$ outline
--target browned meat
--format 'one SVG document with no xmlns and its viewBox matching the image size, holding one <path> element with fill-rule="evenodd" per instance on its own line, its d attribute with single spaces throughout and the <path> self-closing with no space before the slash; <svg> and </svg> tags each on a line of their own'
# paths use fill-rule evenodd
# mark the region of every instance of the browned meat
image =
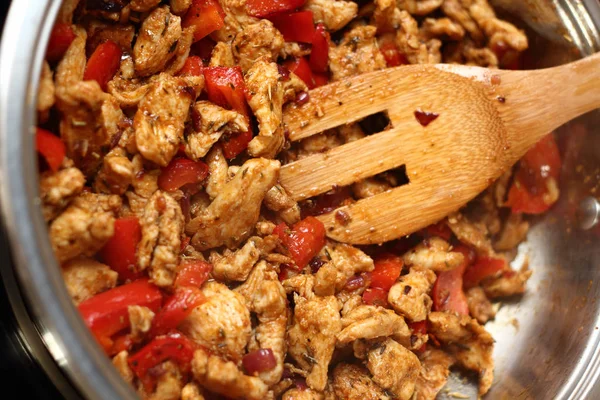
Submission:
<svg viewBox="0 0 600 400">
<path fill-rule="evenodd" d="M 496 313 L 495 309 L 488 299 L 484 291 L 481 287 L 475 287 L 468 290 L 466 294 L 469 310 L 470 315 L 477 319 L 479 323 L 484 324 L 489 320 L 494 318 Z"/>
<path fill-rule="evenodd" d="M 330 261 L 323 265 L 315 275 L 315 285 L 314 289 L 316 294 L 321 296 L 332 295 L 341 290 L 346 284 L 348 280 L 358 273 L 372 271 L 374 268 L 373 260 L 362 251 L 352 246 L 332 242 L 326 246 L 324 251 L 328 256 Z"/>
<path fill-rule="evenodd" d="M 42 174 L 40 178 L 40 196 L 42 203 L 42 211 L 44 218 L 47 222 L 53 219 L 57 216 L 67 207 L 71 200 L 81 193 L 85 183 L 85 178 L 81 171 L 73 167 L 60 170 L 55 173 L 48 171 Z"/>
<path fill-rule="evenodd" d="M 346 77 L 385 68 L 386 66 L 385 60 L 378 48 L 375 36 L 377 29 L 373 26 L 366 25 L 364 26 L 358 26 L 345 33 L 343 38 L 339 45 L 330 47 L 329 54 L 329 59 L 332 76 L 332 80 L 339 80 Z"/>
<path fill-rule="evenodd" d="M 71 260 L 62 265 L 62 274 L 68 291 L 76 305 L 85 300 L 90 298 L 94 295 L 115 287 L 117 282 L 118 274 L 109 267 L 90 258 L 80 257 Z"/>
<path fill-rule="evenodd" d="M 436 275 L 431 270 L 413 267 L 408 274 L 400 277 L 398 282 L 392 286 L 388 294 L 388 301 L 397 313 L 412 321 L 421 321 L 426 319 L 429 312 L 431 311 L 432 301 L 428 294 L 436 280 Z"/>
<path fill-rule="evenodd" d="M 336 31 L 341 29 L 349 23 L 357 14 L 358 8 L 357 4 L 351 1 L 337 0 L 308 0 L 305 4 L 304 8 L 313 12 L 313 15 L 315 23 L 323 23 L 328 30 L 332 31 Z"/>
<path fill-rule="evenodd" d="M 431 348 L 421 355 L 420 359 L 422 367 L 421 372 L 418 378 L 416 387 L 414 400 L 435 400 L 437 395 L 446 383 L 450 372 L 449 368 L 456 361 L 442 350 Z"/>
<path fill-rule="evenodd" d="M 378 386 L 372 381 L 368 371 L 363 367 L 353 364 L 339 363 L 333 371 L 333 381 L 332 385 L 336 397 L 340 399 L 351 400 L 390 400 L 390 397 Z"/>
<path fill-rule="evenodd" d="M 415 266 L 428 269 L 439 272 L 452 270 L 460 265 L 464 262 L 464 257 L 462 253 L 458 252 L 453 252 L 449 243 L 438 237 L 432 237 L 421 243 L 404 255 L 404 261 L 407 266 Z"/>
</svg>

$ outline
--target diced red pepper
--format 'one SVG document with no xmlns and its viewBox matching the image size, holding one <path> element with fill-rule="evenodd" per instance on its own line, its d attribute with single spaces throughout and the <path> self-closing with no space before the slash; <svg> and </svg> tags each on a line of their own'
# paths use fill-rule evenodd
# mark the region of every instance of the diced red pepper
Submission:
<svg viewBox="0 0 600 400">
<path fill-rule="evenodd" d="M 102 89 L 105 91 L 108 83 L 114 76 L 119 69 L 122 53 L 122 49 L 114 42 L 109 40 L 98 45 L 90 57 L 87 63 L 83 79 L 86 80 L 96 80 Z"/>
<path fill-rule="evenodd" d="M 368 305 L 376 305 L 384 307 L 388 306 L 387 296 L 388 298 L 388 291 L 380 288 L 367 288 L 362 296 L 363 302 Z"/>
<path fill-rule="evenodd" d="M 287 60 L 283 63 L 284 67 L 285 67 L 296 75 L 305 82 L 309 89 L 313 89 L 320 86 L 327 84 L 328 80 L 327 76 L 324 74 L 322 74 L 311 71 L 310 64 L 305 58 L 301 57 Z"/>
<path fill-rule="evenodd" d="M 36 150 L 41 154 L 52 171 L 55 172 L 59 169 L 66 155 L 66 146 L 60 138 L 48 131 L 41 128 L 37 128 L 36 135 Z"/>
<path fill-rule="evenodd" d="M 216 42 L 209 37 L 206 37 L 192 44 L 190 51 L 190 56 L 197 56 L 201 58 L 204 62 L 208 62 L 212 56 L 212 52 L 216 44 Z"/>
<path fill-rule="evenodd" d="M 408 60 L 406 58 L 398 49 L 394 42 L 390 41 L 380 44 L 380 50 L 384 57 L 388 67 L 393 67 L 408 64 Z"/>
<path fill-rule="evenodd" d="M 108 355 L 112 357 L 122 351 L 130 351 L 134 343 L 132 339 L 130 334 L 123 334 L 112 339 L 112 344 L 109 351 L 108 350 Z"/>
<path fill-rule="evenodd" d="M 302 206 L 302 217 L 311 216 L 316 216 L 330 212 L 334 210 L 344 203 L 346 200 L 351 199 L 351 192 L 349 187 L 342 187 L 338 188 L 335 188 L 317 197 L 306 202 Z"/>
<path fill-rule="evenodd" d="M 261 372 L 269 371 L 276 367 L 277 363 L 276 359 L 272 350 L 270 348 L 266 349 L 260 349 L 252 351 L 245 355 L 242 359 L 242 364 L 247 374 L 252 376 Z"/>
<path fill-rule="evenodd" d="M 287 248 L 299 269 L 304 268 L 312 258 L 318 254 L 325 244 L 325 229 L 323 223 L 317 219 L 310 216 L 294 224 L 291 230 L 284 222 L 276 227 L 273 233 L 278 235 L 285 247 Z"/>
<path fill-rule="evenodd" d="M 466 263 L 452 270 L 439 273 L 432 291 L 433 307 L 434 311 L 448 311 L 464 315 L 469 315 L 469 311 L 466 297 L 463 288 L 463 279 L 462 277 L 466 267 Z"/>
<path fill-rule="evenodd" d="M 282 264 L 280 267 L 280 272 L 279 270 L 278 277 L 279 281 L 283 282 L 284 280 L 288 279 L 297 274 L 297 269 L 288 264 Z"/>
<path fill-rule="evenodd" d="M 192 0 L 192 3 L 182 20 L 182 27 L 185 28 L 193 25 L 195 28 L 193 41 L 196 42 L 207 36 L 211 33 L 222 28 L 224 25 L 225 14 L 221 6 L 217 0 Z"/>
<path fill-rule="evenodd" d="M 177 75 L 182 76 L 203 76 L 203 63 L 202 59 L 198 56 L 189 56 L 186 60 L 183 66 Z"/>
<path fill-rule="evenodd" d="M 139 221 L 137 217 L 116 218 L 114 225 L 114 233 L 110 240 L 107 242 L 100 252 L 101 260 L 118 273 L 121 281 L 134 280 L 144 275 L 138 271 L 136 251 L 142 236 Z"/>
<path fill-rule="evenodd" d="M 312 47 L 309 59 L 309 63 L 312 71 L 323 74 L 327 73 L 329 61 L 328 55 L 329 53 L 330 35 L 323 24 L 319 23 L 316 27 L 312 40 Z"/>
<path fill-rule="evenodd" d="M 247 0 L 246 5 L 246 9 L 248 14 L 255 17 L 266 17 L 286 12 L 290 12 L 302 7 L 306 2 L 306 0 Z"/>
<path fill-rule="evenodd" d="M 175 287 L 190 286 L 198 288 L 207 280 L 212 269 L 212 264 L 199 260 L 194 260 L 192 261 L 185 261 L 179 265 L 177 275 L 174 283 Z"/>
<path fill-rule="evenodd" d="M 235 157 L 244 151 L 248 146 L 253 137 L 251 131 L 245 131 L 247 132 L 242 132 L 232 135 L 226 135 L 222 136 L 221 140 L 223 151 L 224 156 L 229 159 L 231 159 Z"/>
<path fill-rule="evenodd" d="M 506 205 L 510 207 L 513 213 L 517 213 L 538 214 L 547 211 L 553 204 L 554 199 L 548 197 L 548 186 L 551 180 L 554 180 L 554 184 L 558 184 L 558 180 L 561 167 L 561 160 L 559 151 L 555 140 L 553 134 L 549 134 L 541 140 L 526 153 L 519 163 L 514 179 L 513 183 L 509 189 L 508 198 Z"/>
<path fill-rule="evenodd" d="M 158 185 L 162 190 L 169 191 L 174 191 L 187 184 L 201 183 L 208 175 L 208 165 L 201 161 L 194 161 L 184 158 L 175 158 L 161 172 L 158 178 Z"/>
<path fill-rule="evenodd" d="M 401 273 L 404 264 L 402 258 L 396 255 L 388 253 L 377 257 L 375 260 L 375 266 L 374 270 L 368 273 L 371 282 L 370 287 L 375 288 L 379 288 L 388 291 L 394 285 Z"/>
<path fill-rule="evenodd" d="M 508 268 L 506 260 L 502 258 L 479 257 L 475 263 L 467 268 L 463 276 L 463 288 L 468 289 L 474 287 L 480 284 L 480 282 L 487 278 L 498 274 Z"/>
<path fill-rule="evenodd" d="M 111 336 L 129 327 L 129 320 L 128 307 L 134 305 L 145 306 L 156 312 L 159 308 L 162 302 L 162 294 L 160 290 L 146 279 L 142 279 L 131 283 L 119 286 L 96 295 L 80 303 L 78 308 L 86 324 L 94 334 L 100 343 L 106 344 L 112 344 Z M 110 349 L 105 347 L 107 351 Z"/>
<path fill-rule="evenodd" d="M 46 59 L 51 62 L 59 61 L 63 56 L 76 36 L 70 24 L 62 23 L 56 23 L 54 26 L 50 36 L 46 53 Z"/>
<path fill-rule="evenodd" d="M 176 289 L 174 294 L 169 297 L 159 312 L 155 316 L 152 321 L 152 325 L 150 333 L 151 337 L 168 333 L 170 331 L 177 328 L 180 323 L 191 314 L 194 309 L 206 301 L 205 296 L 199 288 L 191 286 L 183 286 Z"/>
<path fill-rule="evenodd" d="M 273 24 L 281 33 L 287 42 L 293 42 L 312 43 L 315 31 L 312 11 L 298 11 L 300 12 L 285 13 L 279 14 L 269 18 Z"/>
<path fill-rule="evenodd" d="M 421 321 L 408 323 L 409 327 L 413 333 L 414 334 L 419 334 L 423 335 L 427 334 L 427 322 L 428 321 L 425 320 Z M 425 342 L 420 348 L 416 350 L 419 353 L 425 352 L 427 344 Z"/>
<path fill-rule="evenodd" d="M 181 372 L 186 373 L 190 370 L 191 362 L 197 345 L 179 332 L 175 332 L 167 335 L 157 337 L 137 352 L 128 358 L 128 363 L 132 370 L 139 379 L 148 393 L 152 393 L 155 383 L 155 377 L 151 374 L 149 370 L 167 360 L 171 360 L 177 363 Z"/>
<path fill-rule="evenodd" d="M 435 236 L 443 239 L 449 241 L 452 236 L 452 232 L 445 222 L 446 221 L 442 221 L 435 224 L 430 225 L 422 230 L 421 234 L 426 237 L 430 237 Z"/>
</svg>

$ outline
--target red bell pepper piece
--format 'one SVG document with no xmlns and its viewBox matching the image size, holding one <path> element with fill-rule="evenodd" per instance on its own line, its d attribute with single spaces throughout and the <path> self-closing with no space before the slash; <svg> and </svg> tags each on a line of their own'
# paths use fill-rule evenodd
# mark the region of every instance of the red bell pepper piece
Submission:
<svg viewBox="0 0 600 400">
<path fill-rule="evenodd" d="M 129 322 L 128 307 L 134 305 L 145 306 L 156 312 L 159 308 L 162 302 L 162 294 L 160 290 L 146 279 L 142 279 L 131 283 L 119 286 L 96 295 L 80 303 L 78 307 L 84 321 L 100 342 L 105 345 L 112 344 L 111 336 L 129 327 Z M 105 347 L 107 351 L 110 349 Z"/>
<path fill-rule="evenodd" d="M 362 296 L 363 302 L 368 305 L 379 305 L 377 306 L 387 307 L 388 305 L 387 296 L 388 298 L 388 290 L 380 289 L 382 288 L 367 288 L 364 292 Z"/>
<path fill-rule="evenodd" d="M 201 161 L 194 161 L 183 158 L 175 158 L 166 167 L 162 169 L 161 173 L 158 178 L 158 185 L 162 190 L 169 191 L 174 191 L 187 184 L 192 184 L 202 182 L 208 175 L 208 165 Z"/>
<path fill-rule="evenodd" d="M 548 183 L 552 178 L 557 185 L 561 166 L 561 160 L 557 144 L 552 133 L 541 139 L 541 140 L 526 153 L 519 163 L 514 179 L 513 183 L 509 189 L 508 198 L 506 205 L 511 207 L 513 213 L 539 214 L 544 212 L 552 206 L 553 202 L 548 199 Z"/>
<path fill-rule="evenodd" d="M 310 216 L 294 224 L 291 229 L 283 222 L 275 228 L 274 233 L 278 235 L 285 247 L 287 248 L 299 269 L 304 268 L 314 256 L 316 256 L 325 244 L 325 229 L 323 223 L 317 219 Z"/>
<path fill-rule="evenodd" d="M 112 345 L 108 351 L 108 355 L 112 357 L 122 351 L 130 351 L 134 343 L 132 339 L 130 334 L 124 334 L 114 338 L 112 341 Z"/>
<path fill-rule="evenodd" d="M 55 172 L 59 169 L 66 155 L 66 146 L 60 138 L 48 131 L 41 128 L 37 128 L 36 135 L 36 150 L 41 154 L 52 171 Z"/>
<path fill-rule="evenodd" d="M 287 60 L 282 65 L 302 79 L 310 90 L 328 83 L 328 77 L 324 74 L 322 74 L 311 71 L 309 63 L 305 58 L 301 57 L 302 58 L 295 58 Z"/>
<path fill-rule="evenodd" d="M 200 305 L 206 301 L 205 296 L 199 288 L 190 286 L 178 287 L 173 295 L 168 298 L 163 306 L 153 319 L 150 333 L 150 337 L 165 334 L 174 329 L 186 318 L 190 315 L 194 308 Z"/>
<path fill-rule="evenodd" d="M 121 281 L 132 280 L 140 278 L 144 273 L 138 271 L 136 254 L 137 248 L 142 236 L 139 221 L 137 217 L 116 218 L 114 225 L 114 233 L 110 240 L 107 242 L 100 252 L 101 260 L 118 273 Z"/>
<path fill-rule="evenodd" d="M 87 63 L 83 79 L 86 80 L 96 80 L 102 89 L 105 91 L 108 83 L 115 75 L 119 68 L 122 54 L 122 50 L 117 44 L 109 40 L 98 45 L 90 57 Z"/>
<path fill-rule="evenodd" d="M 221 6 L 217 0 L 192 0 L 192 3 L 182 20 L 182 27 L 185 28 L 193 25 L 195 28 L 193 41 L 196 42 L 202 39 L 211 33 L 222 28 L 224 25 L 225 14 Z"/>
<path fill-rule="evenodd" d="M 330 35 L 323 24 L 319 23 L 316 27 L 312 40 L 312 48 L 309 59 L 310 68 L 315 72 L 324 74 L 327 73 L 329 61 L 328 54 L 329 56 L 329 51 Z"/>
<path fill-rule="evenodd" d="M 59 61 L 63 56 L 76 36 L 70 24 L 62 23 L 56 23 L 54 26 L 50 36 L 46 53 L 46 59 L 51 62 Z"/>
<path fill-rule="evenodd" d="M 428 321 L 424 320 L 423 321 L 413 322 L 408 323 L 409 328 L 410 328 L 414 335 L 415 334 L 419 334 L 423 335 L 427 334 L 427 322 Z M 423 343 L 423 344 L 420 348 L 415 351 L 418 353 L 422 353 L 426 351 L 427 345 L 427 343 Z"/>
<path fill-rule="evenodd" d="M 297 12 L 279 14 L 269 18 L 273 24 L 281 33 L 287 42 L 293 42 L 312 43 L 315 31 L 312 11 L 301 11 Z"/>
<path fill-rule="evenodd" d="M 247 0 L 246 5 L 246 10 L 249 15 L 261 18 L 287 12 L 290 12 L 302 7 L 306 2 L 306 0 Z"/>
<path fill-rule="evenodd" d="M 375 260 L 375 266 L 374 270 L 368 273 L 371 282 L 370 287 L 383 289 L 387 292 L 394 285 L 401 273 L 404 264 L 402 258 L 396 255 L 389 253 L 377 257 Z"/>
<path fill-rule="evenodd" d="M 389 41 L 380 45 L 380 50 L 386 61 L 387 67 L 393 67 L 408 64 L 408 61 L 404 55 L 400 53 L 397 47 L 393 41 Z"/>
<path fill-rule="evenodd" d="M 179 265 L 177 275 L 174 284 L 177 287 L 190 286 L 198 288 L 207 280 L 212 269 L 212 264 L 199 260 L 194 260 L 192 261 L 186 261 Z"/>
<path fill-rule="evenodd" d="M 465 289 L 469 289 L 480 284 L 480 282 L 487 278 L 498 274 L 508 268 L 507 261 L 501 258 L 479 257 L 475 263 L 467 268 L 463 276 L 463 286 Z"/>
<path fill-rule="evenodd" d="M 205 83 L 208 99 L 212 102 L 226 109 L 232 109 L 240 113 L 248 118 L 250 114 L 246 98 L 246 88 L 241 69 L 240 67 L 209 67 L 204 69 Z M 230 135 L 221 139 L 224 154 L 226 158 L 233 158 L 245 150 L 252 137 L 252 131 L 238 133 L 235 135 Z"/>
<path fill-rule="evenodd" d="M 203 63 L 202 59 L 198 56 L 189 56 L 186 60 L 183 66 L 177 75 L 182 76 L 203 76 Z"/>
<path fill-rule="evenodd" d="M 216 44 L 217 43 L 208 36 L 192 44 L 190 51 L 190 56 L 196 56 L 200 57 L 203 61 L 208 62 L 212 56 L 212 52 Z"/>
<path fill-rule="evenodd" d="M 469 316 L 469 311 L 466 296 L 463 290 L 463 275 L 467 267 L 473 262 L 475 255 L 471 249 L 463 245 L 458 245 L 453 251 L 461 252 L 465 256 L 465 260 L 461 265 L 454 269 L 449 271 L 445 271 L 438 274 L 437 279 L 432 290 L 433 309 L 436 311 L 448 311 Z"/>
<path fill-rule="evenodd" d="M 181 372 L 185 374 L 189 371 L 194 352 L 198 346 L 179 332 L 174 332 L 167 335 L 157 337 L 137 352 L 128 358 L 128 362 L 132 370 L 139 379 L 148 393 L 152 393 L 155 383 L 155 377 L 148 371 L 152 368 L 167 360 L 175 361 L 178 365 Z"/>
<path fill-rule="evenodd" d="M 247 374 L 252 376 L 261 372 L 267 371 L 271 370 L 276 367 L 277 363 L 276 359 L 272 350 L 270 349 L 257 349 L 246 354 L 242 359 L 242 364 Z"/>
</svg>

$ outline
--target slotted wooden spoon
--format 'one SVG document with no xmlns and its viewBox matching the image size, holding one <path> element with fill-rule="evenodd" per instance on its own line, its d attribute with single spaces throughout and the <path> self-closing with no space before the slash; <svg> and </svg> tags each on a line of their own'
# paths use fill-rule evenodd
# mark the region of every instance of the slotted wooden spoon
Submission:
<svg viewBox="0 0 600 400">
<path fill-rule="evenodd" d="M 337 82 L 310 91 L 310 100 L 303 105 L 291 104 L 284 112 L 284 121 L 293 142 L 338 126 L 356 121 L 379 112 L 386 112 L 392 125 L 390 129 L 286 165 L 281 170 L 280 181 L 296 200 L 302 200 L 328 191 L 336 186 L 345 186 L 378 173 L 405 165 L 410 183 L 362 200 L 318 217 L 325 224 L 328 237 L 342 242 L 358 244 L 381 243 L 410 233 L 438 221 L 465 204 L 481 192 L 525 154 L 528 149 L 545 135 L 566 122 L 588 111 L 600 107 L 600 53 L 578 61 L 554 68 L 528 71 L 508 71 L 456 65 L 418 65 L 404 66 L 373 72 Z M 425 127 L 416 119 L 415 112 L 435 113 L 439 116 Z"/>
</svg>

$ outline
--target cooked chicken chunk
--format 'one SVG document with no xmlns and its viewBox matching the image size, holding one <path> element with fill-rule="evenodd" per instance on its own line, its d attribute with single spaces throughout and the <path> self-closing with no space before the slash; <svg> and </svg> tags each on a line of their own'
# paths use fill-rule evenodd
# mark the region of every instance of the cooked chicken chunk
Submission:
<svg viewBox="0 0 600 400">
<path fill-rule="evenodd" d="M 258 220 L 262 201 L 267 191 L 276 183 L 280 165 L 278 161 L 262 159 L 252 159 L 245 162 L 233 179 L 222 187 L 218 195 L 206 210 L 189 222 L 186 227 L 186 232 L 192 236 L 192 245 L 201 251 L 224 245 L 231 247 L 235 246 L 250 235 L 252 229 Z M 232 215 L 236 215 L 236 218 L 228 218 Z"/>
<path fill-rule="evenodd" d="M 243 31 L 246 26 L 256 23 L 260 20 L 247 14 L 246 7 L 246 0 L 220 0 L 219 3 L 222 7 L 225 14 L 224 25 L 222 28 L 211 34 L 211 37 L 218 42 L 231 42 L 238 33 Z"/>
<path fill-rule="evenodd" d="M 135 305 L 128 307 L 128 313 L 131 329 L 131 336 L 133 340 L 137 341 L 141 341 L 146 333 L 150 330 L 153 318 L 154 318 L 155 314 L 152 310 L 147 307 Z"/>
<path fill-rule="evenodd" d="M 226 249 L 222 255 L 216 252 L 211 252 L 210 260 L 213 265 L 212 276 L 223 281 L 246 281 L 253 267 L 259 259 L 261 255 L 265 255 L 269 253 L 274 249 L 278 242 L 278 237 L 274 235 L 263 238 L 256 236 L 249 238 L 245 244 L 241 248 L 234 252 Z"/>
<path fill-rule="evenodd" d="M 184 224 L 184 219 L 181 208 L 175 199 L 167 193 L 160 191 L 156 191 L 146 204 L 140 222 L 142 233 L 142 239 L 138 246 L 137 253 L 138 264 L 142 270 L 148 268 L 150 277 L 157 286 L 170 286 L 174 280 L 178 263 Z"/>
<path fill-rule="evenodd" d="M 525 240 L 529 229 L 529 222 L 524 220 L 521 213 L 516 214 L 512 212 L 504 223 L 504 225 L 500 233 L 493 243 L 494 249 L 498 251 L 506 251 L 511 250 L 518 246 L 518 244 Z"/>
<path fill-rule="evenodd" d="M 454 269 L 461 265 L 464 261 L 464 255 L 459 252 L 453 252 L 449 243 L 438 237 L 431 237 L 408 252 L 403 257 L 405 264 L 409 266 L 416 266 L 429 269 L 440 272 Z"/>
<path fill-rule="evenodd" d="M 483 281 L 481 284 L 487 297 L 491 298 L 506 297 L 524 293 L 526 284 L 532 273 L 533 272 L 525 267 L 519 271 L 509 271 L 505 272 L 497 278 Z"/>
<path fill-rule="evenodd" d="M 181 392 L 181 400 L 205 400 L 205 398 L 203 394 L 202 393 L 202 389 L 196 383 L 190 382 L 184 386 Z"/>
<path fill-rule="evenodd" d="M 194 160 L 197 160 L 205 156 L 214 144 L 220 139 L 222 135 L 230 135 L 249 130 L 247 119 L 241 114 L 235 111 L 227 110 L 207 101 L 199 101 L 194 104 L 192 114 L 194 131 L 189 133 L 186 140 L 185 151 L 187 156 Z"/>
<path fill-rule="evenodd" d="M 523 51 L 528 48 L 528 41 L 524 32 L 517 29 L 513 24 L 497 19 L 494 11 L 488 3 L 488 0 L 473 0 L 469 10 L 472 17 L 484 32 L 489 39 L 488 47 L 493 48 L 498 45 L 506 45 L 515 50 L 519 51 Z"/>
<path fill-rule="evenodd" d="M 203 286 L 202 291 L 206 297 L 206 302 L 196 307 L 180 326 L 180 330 L 196 342 L 216 354 L 222 355 L 239 362 L 250 339 L 251 331 L 250 312 L 246 306 L 244 297 L 220 283 L 210 281 Z"/>
<path fill-rule="evenodd" d="M 410 399 L 415 390 L 416 383 L 420 373 L 421 367 L 419 360 L 416 355 L 392 339 L 387 338 L 368 350 L 367 357 L 367 367 L 373 376 L 373 381 L 383 389 L 390 392 L 397 398 L 401 400 L 406 400 Z"/>
<path fill-rule="evenodd" d="M 245 72 L 249 70 L 261 59 L 270 62 L 275 62 L 284 45 L 284 39 L 280 32 L 273 26 L 272 22 L 266 19 L 262 19 L 257 22 L 247 25 L 244 30 L 238 33 L 232 43 L 232 48 L 234 57 L 241 68 Z"/>
<path fill-rule="evenodd" d="M 349 400 L 390 400 L 390 397 L 376 384 L 372 380 L 367 370 L 363 367 L 352 364 L 341 363 L 337 365 L 333 372 L 333 381 L 332 386 L 336 397 L 340 399 Z"/>
<path fill-rule="evenodd" d="M 289 348 L 288 353 L 300 367 L 309 372 L 306 381 L 309 387 L 318 391 L 323 391 L 327 383 L 328 366 L 335 348 L 336 336 L 342 329 L 339 312 L 340 306 L 334 296 L 306 298 L 294 294 L 295 305 L 293 325 L 288 329 L 288 342 Z"/>
<path fill-rule="evenodd" d="M 132 50 L 132 43 L 136 33 L 134 25 L 130 24 L 113 24 L 97 20 L 92 20 L 87 27 L 88 38 L 87 43 L 88 55 L 91 50 L 95 50 L 100 44 L 108 40 L 112 41 L 119 46 L 124 53 L 131 54 Z"/>
<path fill-rule="evenodd" d="M 183 78 L 172 77 L 163 72 L 158 77 L 140 103 L 134 119 L 135 137 L 138 149 L 145 158 L 161 166 L 166 166 L 171 160 L 178 150 L 180 142 L 183 138 L 184 124 L 188 115 L 189 107 L 193 99 L 188 90 L 186 82 Z"/>
<path fill-rule="evenodd" d="M 49 230 L 50 240 L 56 257 L 61 264 L 80 255 L 91 257 L 106 244 L 114 232 L 114 218 L 121 206 L 121 198 L 114 195 L 103 195 L 88 193 L 83 193 L 73 200 L 69 207 L 51 223 Z"/>
<path fill-rule="evenodd" d="M 396 284 L 393 285 L 388 294 L 388 301 L 397 313 L 404 316 L 411 321 L 421 321 L 426 319 L 432 305 L 432 301 L 428 294 L 436 280 L 436 275 L 431 270 L 419 268 L 411 268 L 409 274 L 401 276 Z"/>
<path fill-rule="evenodd" d="M 94 187 L 97 192 L 101 193 L 121 195 L 125 193 L 134 178 L 134 167 L 132 163 L 128 158 L 125 150 L 117 147 L 112 150 L 104 157 L 101 169 L 96 176 Z"/>
<path fill-rule="evenodd" d="M 232 67 L 236 65 L 234 58 L 233 52 L 230 43 L 224 42 L 218 42 L 215 46 L 212 52 L 210 61 L 208 66 L 214 67 L 212 66 Z"/>
<path fill-rule="evenodd" d="M 45 121 L 48 117 L 49 110 L 55 104 L 55 89 L 52 72 L 47 61 L 43 61 L 42 70 L 38 91 L 37 110 L 40 116 L 40 120 Z"/>
<path fill-rule="evenodd" d="M 67 207 L 71 200 L 81 193 L 85 183 L 85 178 L 78 168 L 71 167 L 58 171 L 54 173 L 50 171 L 43 173 L 40 177 L 40 196 L 42 203 L 42 211 L 44 218 L 47 222 L 55 218 L 61 211 Z"/>
<path fill-rule="evenodd" d="M 319 392 L 309 389 L 311 388 L 302 389 L 294 388 L 285 392 L 282 397 L 282 400 L 324 400 L 324 396 Z"/>
<path fill-rule="evenodd" d="M 469 310 L 470 315 L 477 319 L 479 323 L 484 324 L 489 320 L 494 318 L 496 313 L 495 309 L 488 299 L 484 291 L 481 287 L 473 287 L 466 292 L 466 296 L 468 304 Z"/>
<path fill-rule="evenodd" d="M 182 388 L 183 388 L 183 378 L 179 369 L 176 363 L 172 361 L 166 361 L 159 365 L 158 371 L 158 375 L 156 379 L 156 386 L 153 393 L 145 393 L 142 387 L 140 390 L 142 397 L 151 400 L 179 400 Z"/>
<path fill-rule="evenodd" d="M 477 321 L 466 316 L 440 312 L 432 312 L 429 316 L 430 329 L 432 334 L 444 345 L 446 350 L 455 358 L 459 364 L 468 369 L 476 371 L 479 375 L 479 393 L 482 397 L 489 389 L 493 380 L 493 373 L 494 365 L 492 357 L 493 347 L 494 341 L 492 337 Z"/>
<path fill-rule="evenodd" d="M 121 376 L 127 383 L 131 384 L 134 378 L 134 374 L 129 365 L 128 360 L 129 355 L 127 351 L 122 351 L 115 355 L 112 360 L 112 363 L 115 367 Z"/>
<path fill-rule="evenodd" d="M 268 387 L 264 384 L 260 378 L 245 375 L 237 368 L 236 364 L 230 361 L 225 361 L 219 357 L 213 355 L 209 355 L 205 350 L 199 349 L 194 353 L 194 357 L 192 363 L 192 372 L 195 379 L 204 387 L 213 392 L 224 395 L 233 399 L 258 400 L 262 400 L 266 398 Z"/>
<path fill-rule="evenodd" d="M 447 225 L 461 242 L 471 246 L 480 254 L 488 255 L 493 254 L 490 242 L 484 227 L 472 223 L 463 215 L 459 213 L 454 213 L 449 216 L 447 220 Z"/>
<path fill-rule="evenodd" d="M 83 301 L 92 297 L 97 294 L 112 288 L 116 286 L 118 274 L 109 267 L 90 258 L 80 257 L 71 260 L 62 265 L 62 274 L 68 291 L 76 305 Z"/>
<path fill-rule="evenodd" d="M 223 154 L 222 148 L 219 146 L 214 146 L 209 152 L 204 161 L 208 164 L 209 170 L 209 175 L 206 184 L 206 192 L 210 198 L 210 200 L 214 200 L 228 180 L 228 164 L 226 159 Z"/>
<path fill-rule="evenodd" d="M 140 76 L 146 76 L 158 73 L 164 70 L 167 64 L 173 58 L 178 42 L 182 35 L 181 18 L 170 13 L 169 7 L 158 7 L 143 22 L 134 46 L 133 53 L 136 73 Z"/>
<path fill-rule="evenodd" d="M 449 17 L 464 27 L 464 28 L 469 34 L 472 39 L 477 43 L 481 43 L 483 40 L 483 35 L 477 23 L 473 19 L 468 11 L 467 7 L 463 7 L 462 3 L 471 4 L 473 1 L 466 2 L 459 0 L 444 0 L 441 7 L 443 12 Z"/>
<path fill-rule="evenodd" d="M 321 296 L 328 295 L 332 295 L 341 290 L 346 284 L 348 280 L 358 273 L 372 271 L 374 267 L 373 259 L 360 250 L 349 245 L 332 242 L 325 247 L 324 251 L 331 260 L 322 266 L 315 275 L 315 285 L 314 290 L 316 294 Z"/>
<path fill-rule="evenodd" d="M 448 18 L 441 18 L 437 19 L 431 18 L 426 18 L 423 22 L 420 31 L 420 36 L 427 40 L 434 38 L 446 37 L 453 40 L 459 40 L 463 38 L 465 34 L 464 27 Z"/>
<path fill-rule="evenodd" d="M 378 306 L 362 305 L 355 308 L 344 316 L 341 321 L 343 329 L 337 334 L 338 346 L 344 345 L 359 339 L 374 339 L 380 337 L 392 337 L 407 347 L 410 347 L 410 342 L 411 332 L 403 318 L 392 311 Z"/>
<path fill-rule="evenodd" d="M 444 0 L 397 0 L 398 8 L 406 11 L 414 15 L 423 15 L 428 14 L 436 10 L 443 4 Z"/>
<path fill-rule="evenodd" d="M 422 40 L 420 36 L 418 25 L 415 19 L 407 11 L 400 11 L 400 28 L 396 33 L 396 44 L 401 54 L 405 55 L 410 64 L 431 64 L 441 62 L 441 56 L 440 52 L 441 42 L 437 39 Z"/>
<path fill-rule="evenodd" d="M 313 16 L 315 23 L 323 23 L 328 31 L 336 31 L 341 29 L 349 23 L 357 15 L 358 7 L 356 3 L 351 1 L 337 0 L 308 0 L 305 4 L 304 8 L 313 12 Z"/>
<path fill-rule="evenodd" d="M 385 60 L 378 48 L 375 36 L 377 28 L 373 26 L 366 25 L 364 26 L 358 26 L 345 33 L 343 38 L 338 46 L 331 46 L 329 52 L 329 59 L 332 76 L 332 80 L 336 81 L 346 77 L 374 71 L 386 67 Z"/>
<path fill-rule="evenodd" d="M 273 158 L 282 149 L 285 140 L 283 131 L 282 120 L 282 113 L 284 90 L 277 64 L 263 59 L 254 62 L 246 74 L 245 79 L 250 96 L 249 105 L 257 119 L 259 127 L 259 135 L 253 138 L 248 146 L 248 151 L 251 156 L 258 157 Z"/>
<path fill-rule="evenodd" d="M 301 219 L 301 212 L 297 202 L 289 195 L 281 185 L 276 184 L 266 194 L 264 201 L 265 206 L 271 210 L 277 212 L 279 217 L 285 222 L 290 225 L 292 225 Z"/>
<path fill-rule="evenodd" d="M 444 351 L 433 348 L 427 350 L 420 358 L 422 368 L 417 381 L 414 400 L 435 400 L 437 395 L 446 383 L 450 372 L 449 368 L 456 361 Z"/>
</svg>

